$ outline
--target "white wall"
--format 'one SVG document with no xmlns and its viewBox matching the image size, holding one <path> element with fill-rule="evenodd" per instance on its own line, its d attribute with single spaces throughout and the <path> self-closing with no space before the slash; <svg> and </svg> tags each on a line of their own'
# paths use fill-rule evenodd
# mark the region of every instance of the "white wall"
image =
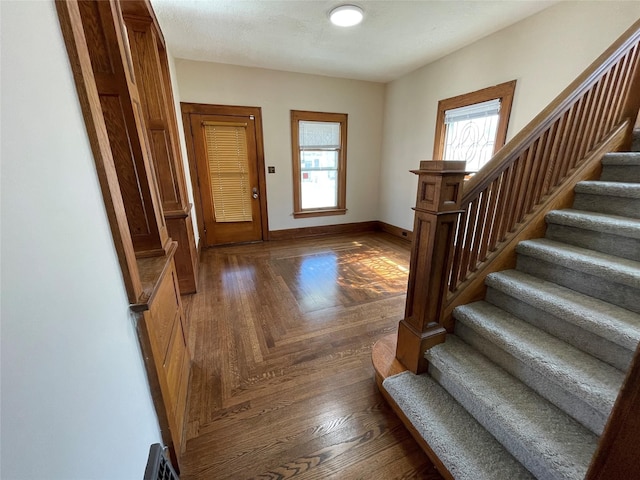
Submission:
<svg viewBox="0 0 640 480">
<path fill-rule="evenodd" d="M 378 220 L 378 196 L 384 96 L 384 84 L 212 63 L 175 59 L 180 101 L 187 102 L 262 107 L 265 166 L 276 166 L 276 174 L 266 174 L 269 224 L 271 230 Z M 297 219 L 293 218 L 293 192 L 290 114 L 291 109 L 348 114 L 348 145 L 346 202 L 348 211 L 346 215 Z"/>
<path fill-rule="evenodd" d="M 196 246 L 199 246 L 200 234 L 198 227 L 197 214 L 194 201 L 194 194 L 191 179 L 191 175 L 185 139 L 185 135 L 181 112 L 179 96 L 179 88 L 177 82 L 177 77 L 175 63 L 175 59 L 168 50 L 167 52 L 168 62 L 173 94 L 174 105 L 176 114 L 177 126 L 180 146 L 185 176 L 188 200 L 192 204 L 191 213 L 191 218 L 193 225 L 194 237 Z"/>
<path fill-rule="evenodd" d="M 41 2 L 1 2 L 2 107 L 1 158 L 1 330 L 1 479 L 142 479 L 150 443 L 160 441 L 158 426 L 110 232 L 93 161 L 53 1 Z"/>
<path fill-rule="evenodd" d="M 416 178 L 408 170 L 417 168 L 420 160 L 432 159 L 437 104 L 439 100 L 515 79 L 517 83 L 508 135 L 509 139 L 524 126 L 591 63 L 625 30 L 640 17 L 640 2 L 580 1 L 576 2 L 561 2 L 539 13 L 426 66 L 387 85 L 381 175 L 380 220 L 408 229 L 412 229 L 413 215 L 411 208 L 415 204 Z"/>
</svg>

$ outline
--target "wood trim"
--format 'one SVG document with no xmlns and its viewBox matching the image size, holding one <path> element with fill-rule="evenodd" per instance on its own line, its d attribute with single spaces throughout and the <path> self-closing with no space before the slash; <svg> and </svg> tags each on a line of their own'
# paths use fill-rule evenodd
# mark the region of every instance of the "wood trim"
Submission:
<svg viewBox="0 0 640 480">
<path fill-rule="evenodd" d="M 260 194 L 259 200 L 262 221 L 261 228 L 263 241 L 269 238 L 267 188 L 265 169 L 263 129 L 261 107 L 190 103 L 180 102 L 187 152 L 187 156 L 191 174 L 191 181 L 194 194 L 194 201 L 200 242 L 204 236 L 204 214 L 202 204 L 202 193 L 199 182 L 200 174 L 198 170 L 192 133 L 190 115 L 197 114 L 228 116 L 253 116 L 255 121 L 256 149 L 258 168 L 258 183 Z"/>
<path fill-rule="evenodd" d="M 277 241 L 282 240 L 289 240 L 297 238 L 331 235 L 336 235 L 348 233 L 359 233 L 376 231 L 388 233 L 393 236 L 410 243 L 413 237 L 413 232 L 381 221 L 369 221 L 367 222 L 361 222 L 309 227 L 305 227 L 290 229 L 277 230 L 269 232 L 269 240 Z"/>
<path fill-rule="evenodd" d="M 93 155 L 108 219 L 129 302 L 136 303 L 143 290 L 139 275 L 137 262 L 110 144 L 104 119 L 90 57 L 81 19 L 78 2 L 56 0 L 56 7 L 72 70 L 89 140 Z"/>
<path fill-rule="evenodd" d="M 158 44 L 164 51 L 165 47 L 165 41 L 157 18 L 151 4 L 150 0 L 128 0 L 121 2 L 121 9 L 123 16 L 126 16 L 139 19 L 146 22 L 151 22 L 157 35 Z"/>
<path fill-rule="evenodd" d="M 298 238 L 331 235 L 336 235 L 350 233 L 357 233 L 378 231 L 378 221 L 370 221 L 368 222 L 351 223 L 332 225 L 307 227 L 279 230 L 269 232 L 269 240 L 290 240 Z"/>
<path fill-rule="evenodd" d="M 637 461 L 638 447 L 640 443 L 640 416 L 638 412 L 640 408 L 640 345 L 638 345 L 621 390 L 617 399 L 589 468 L 585 480 L 634 479 L 639 478 Z"/>
<path fill-rule="evenodd" d="M 153 299 L 161 300 L 158 290 L 163 277 L 171 272 L 173 284 L 173 294 L 179 299 L 175 308 L 179 313 L 181 324 L 183 315 L 180 303 L 173 258 L 178 245 L 168 237 L 153 163 L 149 157 L 148 141 L 139 93 L 133 73 L 132 52 L 127 44 L 120 1 L 96 2 L 72 0 L 57 0 L 56 6 L 96 167 L 113 239 L 131 308 L 136 314 L 136 328 L 141 346 L 151 393 L 164 443 L 168 446 L 173 463 L 178 466 L 182 434 L 185 406 L 167 408 L 171 403 L 171 393 L 166 390 L 167 378 L 163 366 L 164 355 L 154 354 L 151 339 L 155 325 L 150 318 Z M 155 18 L 149 1 L 127 3 L 126 8 L 134 8 L 145 25 L 152 23 Z M 128 214 L 127 210 L 134 210 L 131 199 L 136 196 L 144 196 L 143 212 L 138 211 Z M 187 368 L 190 356 L 186 347 L 183 356 L 183 367 Z M 141 241 L 139 231 L 136 238 L 134 227 L 138 227 L 149 240 Z M 105 106 L 117 103 L 110 113 Z M 156 310 L 161 311 L 165 304 L 157 303 Z M 161 41 L 161 36 L 155 35 L 155 41 Z"/>
<path fill-rule="evenodd" d="M 382 382 L 387 378 L 408 370 L 396 357 L 395 354 L 397 347 L 397 336 L 392 333 L 383 337 L 374 344 L 372 348 L 372 363 L 375 371 L 376 381 L 380 389 L 382 386 Z"/>
<path fill-rule="evenodd" d="M 177 242 L 172 242 L 166 256 L 158 257 L 159 256 L 138 259 L 139 270 L 141 274 L 141 279 L 143 286 L 143 293 L 137 303 L 130 305 L 131 309 L 136 312 L 140 312 L 148 310 L 150 305 L 153 301 L 160 285 L 165 276 L 167 270 L 170 266 L 175 253 L 177 249 Z"/>
<path fill-rule="evenodd" d="M 135 313 L 135 324 L 144 362 L 151 394 L 154 404 L 161 436 L 165 445 L 169 446 L 169 452 L 172 464 L 175 468 L 179 468 L 179 464 L 176 449 L 172 438 L 169 417 L 167 413 L 167 409 L 162 394 L 162 380 L 157 372 L 162 371 L 157 368 L 155 357 L 152 350 L 151 336 L 147 322 L 146 314 L 143 312 Z"/>
<path fill-rule="evenodd" d="M 377 230 L 387 233 L 394 236 L 411 243 L 413 239 L 413 231 L 401 228 L 378 220 L 377 225 Z"/>
<path fill-rule="evenodd" d="M 468 93 L 445 99 L 439 101 L 436 122 L 433 157 L 434 160 L 442 160 L 444 151 L 445 133 L 445 129 L 444 120 L 446 111 L 452 109 L 496 99 L 501 99 L 501 105 L 494 149 L 494 154 L 503 147 L 506 141 L 506 136 L 516 84 L 516 80 L 507 82 Z"/>
<path fill-rule="evenodd" d="M 336 215 L 346 214 L 346 190 L 347 160 L 348 114 L 304 111 L 298 110 L 291 110 L 291 141 L 292 157 L 294 218 Z M 308 121 L 331 122 L 340 123 L 341 134 L 338 167 L 337 204 L 335 208 L 313 209 L 303 209 L 301 203 L 301 183 L 300 154 L 298 121 Z"/>
<path fill-rule="evenodd" d="M 444 342 L 446 332 L 442 325 L 442 314 L 446 305 L 448 276 L 453 259 L 454 249 L 454 240 L 461 211 L 459 210 L 465 173 L 465 161 L 421 161 L 419 170 L 413 171 L 418 177 L 414 223 L 406 301 L 405 315 L 398 328 L 398 344 L 396 356 L 413 374 L 426 372 L 427 364 L 423 353 L 436 344 Z"/>
<path fill-rule="evenodd" d="M 183 209 L 170 211 L 165 210 L 164 213 L 165 219 L 170 219 L 185 218 L 189 216 L 192 205 L 190 204 L 186 204 Z"/>
<path fill-rule="evenodd" d="M 202 239 L 204 235 L 204 214 L 202 204 L 202 195 L 199 180 L 199 173 L 195 153 L 195 148 L 191 126 L 190 115 L 183 110 L 183 103 L 181 103 L 181 114 L 182 118 L 187 156 L 190 172 L 190 180 L 192 187 L 197 226 L 199 235 L 198 245 L 202 244 Z"/>
<path fill-rule="evenodd" d="M 325 216 L 329 216 L 342 215 L 346 214 L 347 210 L 345 209 L 334 208 L 330 209 L 320 209 L 306 210 L 299 212 L 294 212 L 293 215 L 294 218 L 304 218 Z"/>
</svg>

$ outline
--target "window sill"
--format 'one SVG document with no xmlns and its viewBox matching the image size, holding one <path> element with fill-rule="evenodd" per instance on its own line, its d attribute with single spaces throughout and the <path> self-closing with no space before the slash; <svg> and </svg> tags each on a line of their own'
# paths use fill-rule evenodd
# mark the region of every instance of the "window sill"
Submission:
<svg viewBox="0 0 640 480">
<path fill-rule="evenodd" d="M 294 218 L 302 218 L 322 216 L 343 215 L 347 213 L 347 209 L 334 208 L 328 209 L 306 210 L 293 213 Z"/>
</svg>

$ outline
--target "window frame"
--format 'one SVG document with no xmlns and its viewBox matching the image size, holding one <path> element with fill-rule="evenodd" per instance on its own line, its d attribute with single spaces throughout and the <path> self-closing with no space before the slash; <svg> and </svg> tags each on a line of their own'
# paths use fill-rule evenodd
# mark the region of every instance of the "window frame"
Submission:
<svg viewBox="0 0 640 480">
<path fill-rule="evenodd" d="M 444 153 L 444 149 L 446 136 L 445 113 L 448 110 L 471 105 L 497 99 L 500 99 L 500 110 L 493 155 L 494 155 L 505 145 L 507 131 L 513 100 L 516 84 L 516 80 L 507 82 L 468 93 L 445 99 L 439 101 L 436 122 L 433 156 L 433 160 L 442 160 Z"/>
<path fill-rule="evenodd" d="M 342 215 L 346 214 L 346 190 L 347 134 L 348 114 L 338 113 L 313 112 L 309 111 L 291 110 L 291 134 L 293 177 L 293 199 L 294 209 L 293 214 L 294 218 L 302 218 L 319 216 Z M 301 203 L 302 193 L 300 147 L 299 142 L 299 121 L 331 122 L 340 124 L 340 147 L 338 151 L 337 186 L 337 205 L 332 207 L 303 209 Z"/>
</svg>

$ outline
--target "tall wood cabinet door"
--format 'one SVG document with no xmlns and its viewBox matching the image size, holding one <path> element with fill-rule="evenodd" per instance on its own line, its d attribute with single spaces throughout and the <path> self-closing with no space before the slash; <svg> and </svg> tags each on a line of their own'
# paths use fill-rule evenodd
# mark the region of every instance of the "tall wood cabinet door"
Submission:
<svg viewBox="0 0 640 480">
<path fill-rule="evenodd" d="M 165 254 L 169 239 L 158 192 L 154 167 L 149 157 L 148 140 L 138 92 L 127 40 L 123 35 L 124 29 L 118 3 L 103 1 L 98 2 L 80 1 L 78 5 L 105 124 L 135 253 L 139 257 Z"/>
<path fill-rule="evenodd" d="M 137 11 L 126 13 L 136 4 L 130 0 L 121 5 L 125 10 L 124 21 L 134 70 L 149 141 L 152 161 L 154 166 L 168 232 L 172 240 L 178 242 L 178 249 L 174 258 L 182 294 L 195 293 L 197 284 L 197 256 L 191 216 L 191 206 L 188 202 L 184 170 L 179 143 L 174 103 L 169 74 L 168 62 L 161 35 L 151 17 L 141 17 Z"/>
<path fill-rule="evenodd" d="M 154 361 L 155 370 L 158 378 L 165 411 L 176 453 L 181 454 L 183 447 L 182 439 L 190 374 L 191 356 L 186 341 L 184 315 L 182 307 L 174 263 L 171 260 L 171 265 L 165 274 L 150 307 L 148 314 L 144 316 Z"/>
</svg>

